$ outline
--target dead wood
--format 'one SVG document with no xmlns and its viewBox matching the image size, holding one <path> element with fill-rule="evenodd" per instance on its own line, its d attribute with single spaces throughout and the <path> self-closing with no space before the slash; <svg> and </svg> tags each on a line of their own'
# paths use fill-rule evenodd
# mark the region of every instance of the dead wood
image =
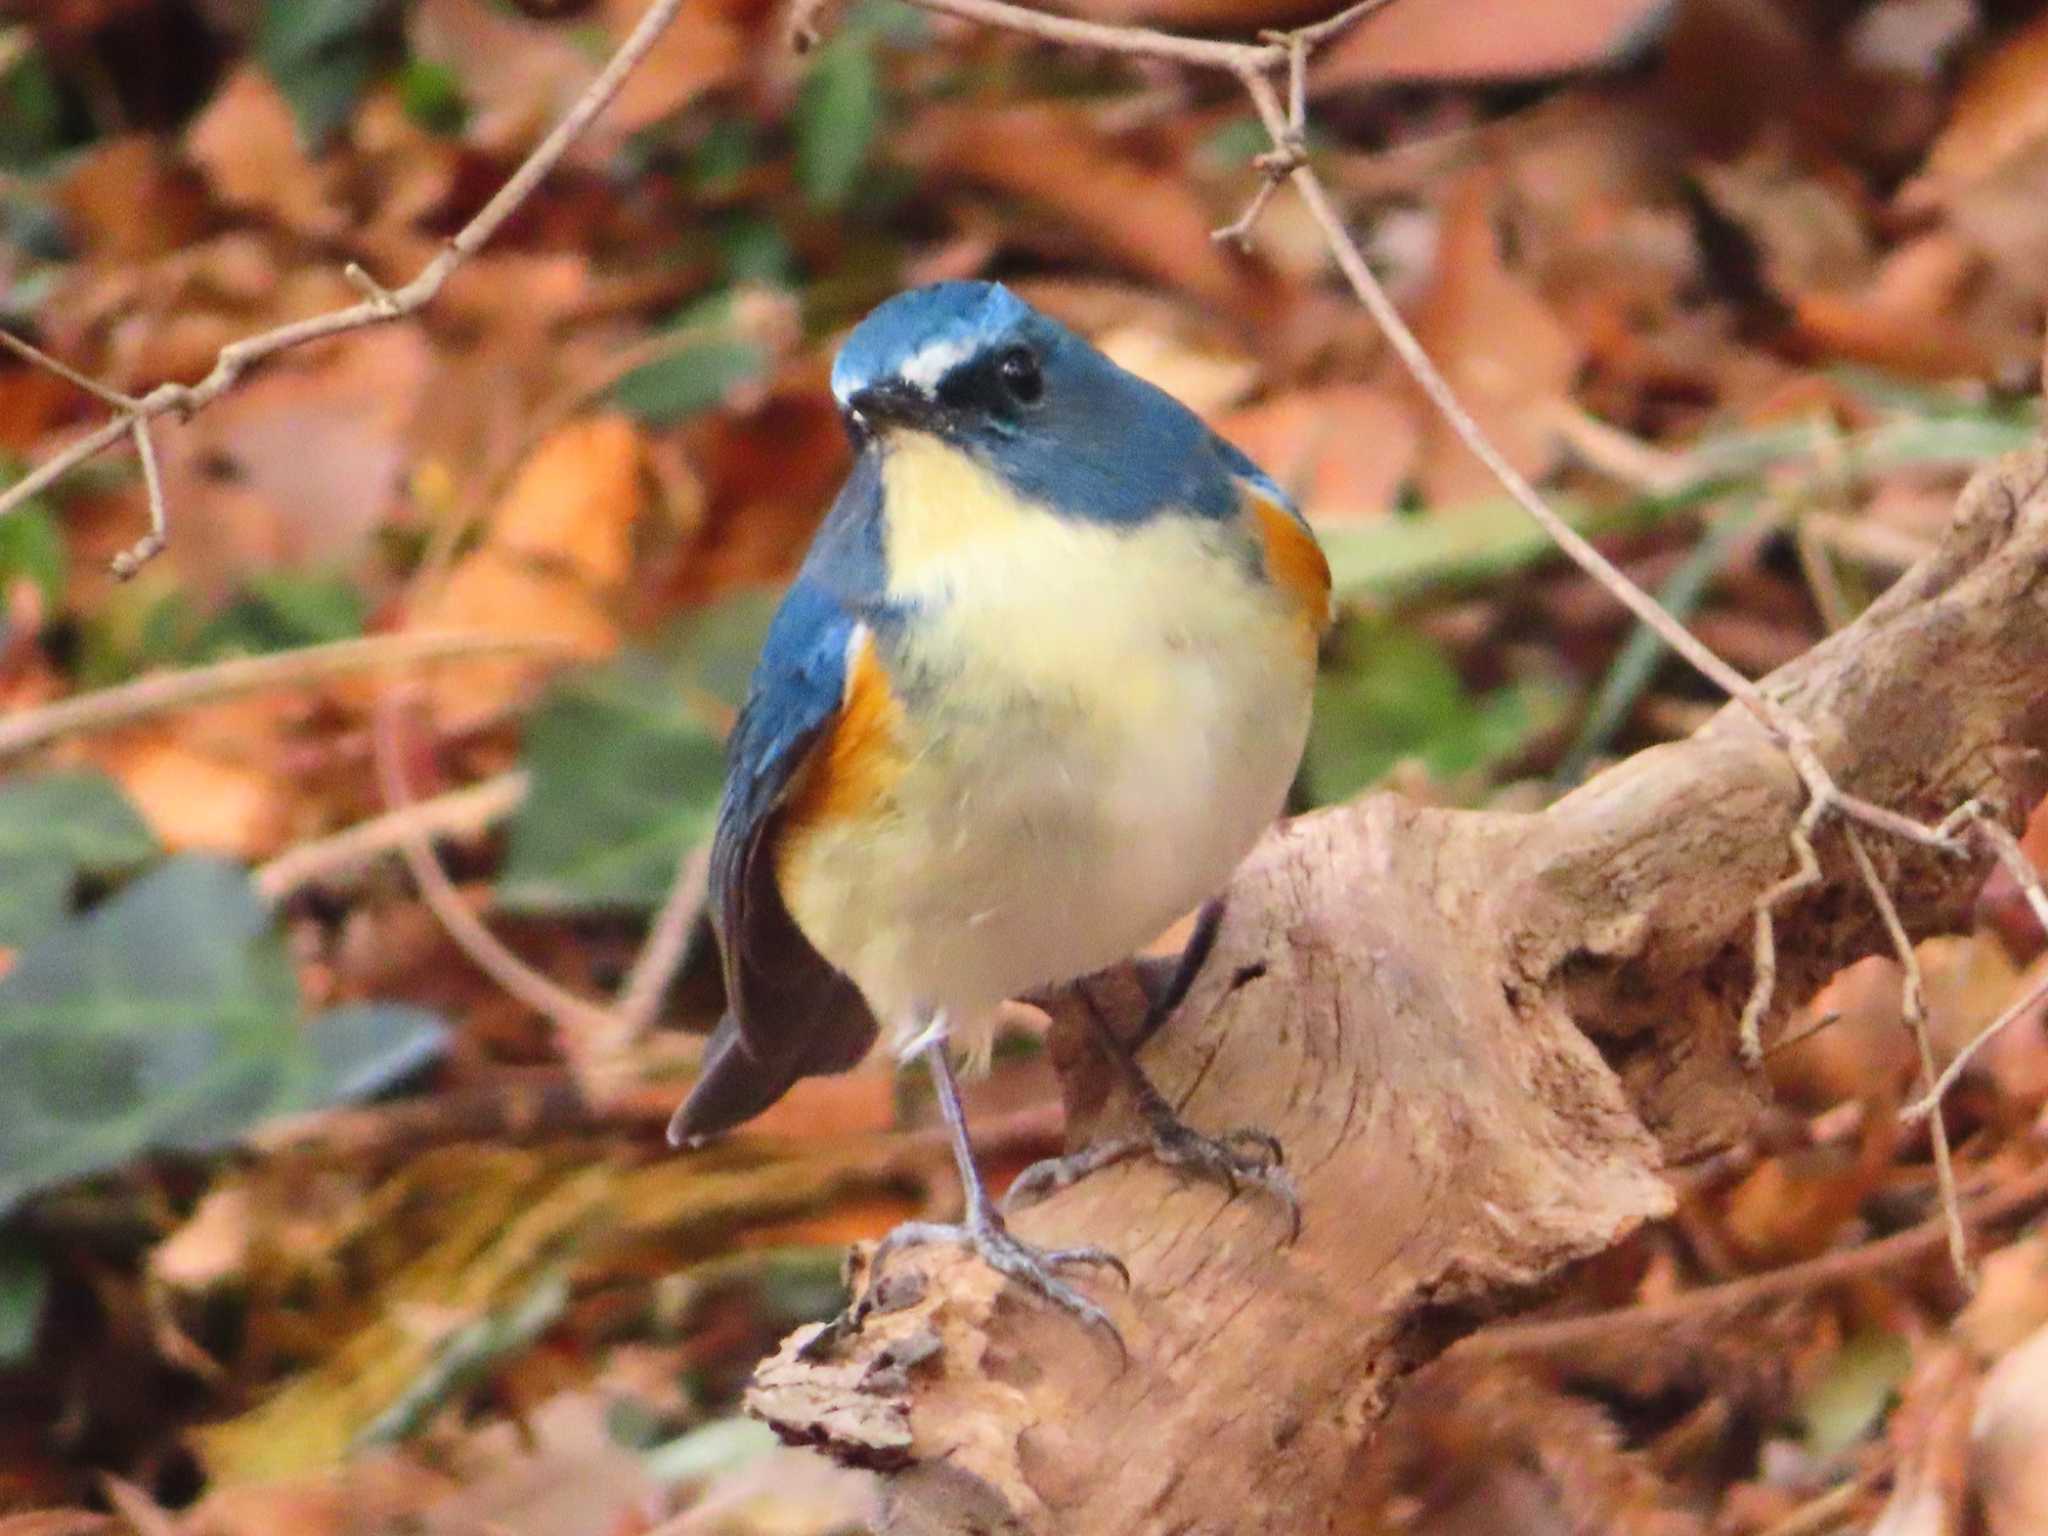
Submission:
<svg viewBox="0 0 2048 1536">
<path fill-rule="evenodd" d="M 919 1253 L 923 1293 L 823 1362 L 801 1360 L 794 1339 L 758 1375 L 750 1406 L 787 1437 L 887 1471 L 885 1529 L 902 1533 L 1336 1532 L 1394 1384 L 1478 1323 L 1526 1302 L 1544 1281 L 1670 1208 L 1664 1168 L 1728 1145 L 1760 1112 L 1761 1082 L 1738 1055 L 1737 1020 L 1752 978 L 1752 905 L 1791 865 L 1788 837 L 1805 800 L 1796 774 L 1746 711 L 1732 706 L 1693 739 L 1638 754 L 1538 815 L 1439 811 L 1381 794 L 1277 829 L 1239 874 L 1216 953 L 1186 1006 L 1144 1049 L 1146 1066 L 1197 1127 L 1264 1126 L 1282 1137 L 1306 1202 L 1307 1230 L 1293 1248 L 1271 1203 L 1185 1183 L 1148 1163 L 1115 1167 L 1031 1209 L 1017 1224 L 1034 1241 L 1110 1246 L 1131 1265 L 1131 1292 L 1093 1285 L 1127 1338 L 1131 1358 L 1013 1292 L 968 1258 Z M 1821 757 L 1845 791 L 1932 820 L 1974 795 L 2011 826 L 2042 790 L 2048 723 L 2048 448 L 1992 468 L 1966 490 L 1945 543 L 1851 626 L 1767 680 L 1767 691 L 1815 731 Z M 1837 830 L 1822 831 L 1823 884 L 1779 910 L 1775 1029 L 1829 974 L 1887 941 Z M 1868 838 L 1914 936 L 1961 925 L 1984 868 L 1972 860 Z M 1071 1016 L 1053 1034 L 1076 1145 L 1121 1124 L 1122 1107 Z M 1129 1029 L 1142 1004 L 1129 969 L 1078 987 L 1065 1008 L 1100 1007 Z"/>
</svg>

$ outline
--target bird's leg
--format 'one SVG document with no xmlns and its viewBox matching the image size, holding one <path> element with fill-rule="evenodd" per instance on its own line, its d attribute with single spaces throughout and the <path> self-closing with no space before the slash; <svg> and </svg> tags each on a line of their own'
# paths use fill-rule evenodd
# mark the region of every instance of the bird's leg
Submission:
<svg viewBox="0 0 2048 1536">
<path fill-rule="evenodd" d="M 1253 1128 L 1238 1128 L 1212 1138 L 1187 1126 L 1138 1063 L 1134 1050 L 1091 1005 L 1085 1011 L 1097 1046 L 1119 1075 L 1145 1124 L 1144 1133 L 1109 1138 L 1070 1155 L 1041 1161 L 1024 1170 L 1005 1197 L 1005 1209 L 1018 1209 L 1099 1169 L 1146 1152 L 1168 1166 L 1220 1183 L 1234 1195 L 1242 1183 L 1265 1189 L 1287 1209 L 1291 1224 L 1290 1241 L 1299 1236 L 1302 1218 L 1298 1192 L 1283 1167 L 1283 1147 L 1272 1134 Z M 1214 944 L 1223 910 L 1220 898 L 1205 907 L 1168 985 L 1149 1007 L 1139 1033 L 1140 1040 L 1149 1038 L 1184 1000 Z"/>
<path fill-rule="evenodd" d="M 1012 1235 L 988 1194 L 975 1164 L 954 1070 L 947 1054 L 943 1028 L 930 1030 L 917 1050 L 930 1070 L 966 1199 L 965 1219 L 959 1223 L 913 1222 L 899 1226 L 880 1241 L 870 1260 L 862 1293 L 847 1315 L 846 1326 L 856 1328 L 873 1309 L 878 1283 L 887 1260 L 904 1249 L 937 1242 L 969 1247 L 994 1270 L 1087 1323 L 1104 1329 L 1122 1349 L 1122 1340 L 1107 1313 L 1057 1276 L 1056 1270 L 1070 1265 L 1096 1265 L 1115 1270 L 1128 1285 L 1129 1274 L 1117 1257 L 1098 1247 L 1039 1249 Z"/>
</svg>

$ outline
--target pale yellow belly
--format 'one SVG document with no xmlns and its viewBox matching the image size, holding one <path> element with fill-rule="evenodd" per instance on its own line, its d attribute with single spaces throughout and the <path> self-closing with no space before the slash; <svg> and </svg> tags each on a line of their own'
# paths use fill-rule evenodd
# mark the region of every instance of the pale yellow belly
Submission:
<svg viewBox="0 0 2048 1536">
<path fill-rule="evenodd" d="M 970 1031 L 1001 1002 L 1123 959 L 1216 892 L 1283 806 L 1306 736 L 1314 667 L 1286 605 L 1212 558 L 1174 560 L 1160 551 L 1123 550 L 1079 584 L 1038 605 L 1013 595 L 956 602 L 921 635 L 930 656 L 951 658 L 953 675 L 909 712 L 906 770 L 876 815 L 807 836 L 784 864 L 792 914 L 822 955 L 858 984 L 886 1028 L 913 1032 L 933 1009 Z M 1210 590 L 1174 590 L 1175 578 Z M 1114 572 L 1133 574 L 1114 593 Z"/>
</svg>

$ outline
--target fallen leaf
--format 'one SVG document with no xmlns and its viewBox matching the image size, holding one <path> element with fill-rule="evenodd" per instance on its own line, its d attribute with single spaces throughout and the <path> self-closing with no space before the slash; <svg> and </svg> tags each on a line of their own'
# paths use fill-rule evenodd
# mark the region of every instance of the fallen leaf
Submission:
<svg viewBox="0 0 2048 1536">
<path fill-rule="evenodd" d="M 2048 17 L 2037 17 L 2010 34 L 1970 69 L 1956 94 L 1948 122 L 1928 153 L 1925 173 L 1950 187 L 1996 175 L 2048 141 Z"/>
<path fill-rule="evenodd" d="M 162 439 L 166 498 L 174 509 L 191 509 L 168 553 L 180 575 L 207 599 L 219 599 L 254 568 L 345 564 L 359 557 L 378 528 L 391 521 L 402 497 L 407 430 L 429 392 L 434 361 L 428 344 L 416 327 L 391 327 L 347 337 L 268 369 L 227 394 L 191 426 Z M 213 507 L 231 496 L 240 516 L 214 515 Z"/>
<path fill-rule="evenodd" d="M 1095 345 L 1117 364 L 1169 393 L 1200 415 L 1209 417 L 1241 402 L 1259 378 L 1259 362 L 1247 356 L 1198 347 L 1159 328 L 1148 326 L 1126 326 L 1094 336 Z"/>
<path fill-rule="evenodd" d="M 1981 1502 L 1984 1536 L 2037 1536 L 2048 1527 L 2048 1325 L 2012 1349 L 1987 1375 L 1979 1391 L 1971 1431 L 1971 1471 L 1975 1494 Z"/>
<path fill-rule="evenodd" d="M 1372 523 L 1393 515 L 1401 491 L 1414 470 L 1421 439 L 1416 407 L 1409 398 L 1369 384 L 1334 384 L 1289 392 L 1230 414 L 1218 424 L 1221 434 L 1248 454 L 1292 496 L 1312 523 Z"/>
<path fill-rule="evenodd" d="M 1504 265 L 1493 221 L 1497 176 L 1481 168 L 1466 174 L 1447 193 L 1434 275 L 1413 313 L 1413 330 L 1480 428 L 1510 464 L 1532 481 L 1541 480 L 1561 455 L 1553 418 L 1577 374 L 1583 349 L 1529 284 Z M 1432 407 L 1424 418 L 1419 476 L 1426 502 L 1434 508 L 1497 495 L 1499 484 Z"/>
<path fill-rule="evenodd" d="M 164 848 L 174 852 L 212 852 L 253 860 L 278 851 L 291 821 L 290 786 L 264 765 L 196 746 L 175 726 L 128 733 L 97 748 L 98 762 L 117 780 Z"/>
<path fill-rule="evenodd" d="M 166 256 L 198 240 L 206 231 L 205 191 L 189 169 L 172 163 L 159 139 L 139 134 L 103 140 L 84 153 L 68 168 L 57 194 L 72 237 L 91 251 L 95 261 L 117 264 L 143 263 Z"/>
<path fill-rule="evenodd" d="M 324 241 L 345 234 L 351 222 L 339 199 L 345 168 L 337 157 L 313 157 L 303 149 L 289 103 L 269 76 L 252 62 L 240 66 L 214 94 L 185 132 L 185 153 L 205 176 L 218 200 L 231 207 L 267 214 L 297 233 Z"/>
<path fill-rule="evenodd" d="M 1460 6 L 1397 4 L 1362 20 L 1322 52 L 1313 66 L 1312 79 L 1316 91 L 1391 81 L 1471 81 L 1551 76 L 1627 60 L 1653 44 L 1676 7 L 1670 0 L 1469 0 Z"/>
<path fill-rule="evenodd" d="M 922 174 L 999 188 L 1050 215 L 1044 227 L 1081 241 L 1133 271 L 1160 281 L 1228 315 L 1255 316 L 1264 308 L 1263 289 L 1249 266 L 1233 258 L 1209 235 L 1217 221 L 1184 176 L 1141 159 L 1074 105 L 1049 103 L 996 107 L 979 103 L 971 107 L 930 106 L 892 142 L 897 156 Z"/>
<path fill-rule="evenodd" d="M 552 434 L 529 456 L 487 522 L 484 540 L 414 607 L 408 627 L 425 630 L 557 636 L 586 656 L 603 655 L 618 643 L 618 627 L 609 610 L 630 565 L 632 533 L 645 507 L 640 436 L 628 416 L 613 413 L 573 422 Z M 521 662 L 483 662 L 446 667 L 422 684 L 445 728 L 453 722 L 486 718 L 529 690 L 535 667 Z"/>
</svg>

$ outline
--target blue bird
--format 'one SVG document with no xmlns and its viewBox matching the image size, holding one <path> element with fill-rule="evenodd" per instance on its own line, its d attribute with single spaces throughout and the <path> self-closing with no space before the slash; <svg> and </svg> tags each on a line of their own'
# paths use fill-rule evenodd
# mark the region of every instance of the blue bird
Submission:
<svg viewBox="0 0 2048 1536">
<path fill-rule="evenodd" d="M 852 1068 L 885 1029 L 896 1052 L 929 1066 L 967 1197 L 964 1222 L 900 1227 L 877 1249 L 856 1322 L 890 1253 L 932 1240 L 969 1244 L 996 1270 L 1114 1335 L 1107 1314 L 1055 1273 L 1075 1263 L 1123 1267 L 1102 1249 L 1038 1250 L 1010 1232 L 975 1169 L 948 1047 L 985 1060 L 999 1006 L 1125 958 L 1193 909 L 1205 912 L 1168 999 L 1185 990 L 1214 935 L 1217 893 L 1282 807 L 1305 743 L 1318 644 L 1331 619 L 1329 568 L 1309 528 L 1271 479 L 1175 400 L 995 283 L 947 281 L 891 298 L 854 329 L 836 360 L 831 385 L 858 451 L 854 467 L 773 622 L 729 747 L 729 775 L 711 854 L 711 896 L 729 1000 L 694 1089 L 670 1128 L 676 1143 L 712 1136 L 759 1114 L 802 1077 Z M 1149 1127 L 1143 1143 L 1170 1162 L 1231 1184 L 1246 1179 L 1299 1209 L 1271 1138 L 1244 1130 L 1213 1141 L 1184 1127 L 1106 1027 L 1099 1042 L 1131 1086 Z M 1119 1143 L 1029 1170 L 1018 1189 L 1037 1194 L 1139 1148 Z"/>
</svg>

